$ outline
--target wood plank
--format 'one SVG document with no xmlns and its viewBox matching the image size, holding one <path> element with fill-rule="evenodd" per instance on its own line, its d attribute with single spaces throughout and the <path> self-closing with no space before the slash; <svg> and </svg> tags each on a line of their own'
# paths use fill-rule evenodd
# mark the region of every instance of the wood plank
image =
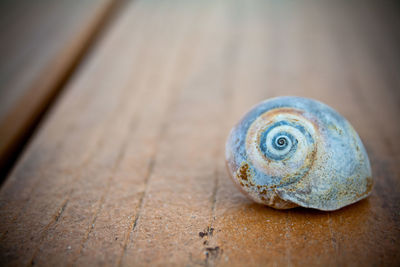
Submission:
<svg viewBox="0 0 400 267">
<path fill-rule="evenodd" d="M 230 261 L 246 264 L 249 258 L 245 256 L 250 252 L 255 265 L 261 262 L 273 265 L 291 264 L 298 265 L 365 265 L 391 263 L 398 261 L 394 252 L 398 247 L 398 219 L 392 211 L 380 208 L 383 199 L 376 198 L 373 194 L 374 205 L 370 206 L 365 201 L 333 213 L 324 213 L 300 209 L 289 211 L 287 221 L 267 220 L 271 226 L 266 229 L 274 229 L 274 223 L 281 224 L 280 240 L 276 241 L 277 234 L 264 235 L 261 227 L 260 232 L 254 233 L 259 226 L 256 222 L 265 221 L 274 215 L 265 216 L 265 211 L 255 214 L 253 210 L 237 212 L 235 217 L 217 216 L 222 221 L 215 224 L 216 229 L 226 228 L 227 221 L 239 222 L 222 231 L 216 238 L 229 254 L 224 254 Z M 342 46 L 343 41 L 358 33 L 355 29 L 344 34 L 338 30 L 348 29 L 357 10 L 351 9 L 347 15 L 345 25 L 334 25 L 339 21 L 343 22 L 346 5 L 338 5 L 336 12 L 329 16 L 327 10 L 332 10 L 333 6 L 317 5 L 313 2 L 308 5 L 304 3 L 298 5 L 292 4 L 284 8 L 282 13 L 275 11 L 268 17 L 281 27 L 274 32 L 265 33 L 267 37 L 281 40 L 283 46 L 273 48 L 273 58 L 269 57 L 271 65 L 266 68 L 278 71 L 267 76 L 262 84 L 266 84 L 273 90 L 266 97 L 281 95 L 301 95 L 319 99 L 336 108 L 354 123 L 363 122 L 367 127 L 360 131 L 360 125 L 354 125 L 368 145 L 375 144 L 374 151 L 382 151 L 380 158 L 385 158 L 386 151 L 382 149 L 382 139 L 377 131 L 369 134 L 375 123 L 370 116 L 364 116 L 369 108 L 365 106 L 358 107 L 360 99 L 353 97 L 361 92 L 352 82 L 354 71 L 344 68 L 343 63 L 349 64 L 348 59 L 354 51 Z M 379 190 L 386 195 L 385 200 L 396 204 L 398 186 Z M 388 173 L 383 178 L 376 169 L 375 175 L 379 184 L 387 183 L 399 176 L 396 172 Z M 227 199 L 232 199 L 233 191 L 224 190 L 220 195 L 224 213 Z M 249 232 L 256 241 L 251 244 L 243 242 L 243 245 L 232 244 L 232 239 L 242 241 Z M 371 87 L 363 91 L 370 95 L 380 92 Z M 252 227 L 250 231 L 243 232 L 243 220 Z M 272 253 L 270 257 L 265 256 L 265 246 Z M 356 44 L 351 43 L 357 50 L 361 45 L 359 38 Z M 369 54 L 365 54 L 357 60 L 367 59 Z M 364 23 L 369 17 L 358 17 Z M 395 104 L 387 108 L 399 109 Z M 399 129 L 392 126 L 392 134 Z M 281 69 L 275 70 L 278 61 Z M 266 47 L 270 38 L 263 42 Z M 387 244 L 387 240 L 391 240 L 392 244 Z M 386 245 L 380 247 L 377 242 Z M 235 249 L 226 249 L 232 245 Z M 339 40 L 332 40 L 332 35 Z M 353 68 L 358 70 L 361 65 Z M 285 245 L 279 246 L 283 241 Z M 391 96 L 385 93 L 385 97 Z M 380 103 L 386 103 L 382 99 Z M 386 109 L 385 113 L 391 113 Z"/>
<path fill-rule="evenodd" d="M 140 0 L 129 3 L 82 68 L 69 84 L 65 93 L 27 149 L 18 165 L 0 191 L 0 262 L 4 265 L 38 264 L 43 265 L 74 265 L 241 266 L 280 265 L 309 266 L 342 266 L 399 265 L 400 220 L 399 215 L 399 140 L 400 126 L 395 121 L 400 108 L 398 104 L 399 76 L 398 67 L 400 54 L 396 49 L 400 40 L 396 4 L 360 1 L 347 2 L 283 1 L 151 1 Z M 361 136 L 371 158 L 375 187 L 370 198 L 335 212 L 323 212 L 300 208 L 287 211 L 279 211 L 253 203 L 240 193 L 228 177 L 224 161 L 224 141 L 231 127 L 251 106 L 264 99 L 279 95 L 297 95 L 315 98 L 332 106 L 349 119 Z"/>
<path fill-rule="evenodd" d="M 0 55 L 2 59 L 0 66 L 0 169 L 5 168 L 10 164 L 16 150 L 50 102 L 59 91 L 60 87 L 77 63 L 85 50 L 91 42 L 118 1 L 114 0 L 55 1 L 45 0 L 32 1 L 22 0 L 15 1 L 0 1 L 0 24 L 1 34 Z"/>
</svg>

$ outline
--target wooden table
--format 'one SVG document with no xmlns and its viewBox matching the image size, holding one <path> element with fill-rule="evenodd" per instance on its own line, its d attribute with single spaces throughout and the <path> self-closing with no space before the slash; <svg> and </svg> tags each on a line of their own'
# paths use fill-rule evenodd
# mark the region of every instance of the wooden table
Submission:
<svg viewBox="0 0 400 267">
<path fill-rule="evenodd" d="M 400 266 L 400 252 L 400 6 L 395 2 L 337 1 L 230 1 L 138 1 L 126 1 L 117 8 L 116 15 L 101 25 L 106 16 L 92 15 L 103 30 L 82 58 L 78 55 L 85 45 L 76 45 L 77 52 L 68 54 L 79 64 L 67 63 L 63 69 L 74 66 L 60 89 L 61 93 L 40 122 L 0 190 L 0 263 L 7 266 L 37 265 L 41 266 L 88 265 L 133 266 Z M 370 157 L 375 183 L 372 195 L 367 199 L 333 213 L 300 208 L 286 211 L 276 210 L 252 203 L 241 194 L 229 179 L 224 162 L 224 142 L 231 127 L 250 107 L 262 100 L 281 95 L 294 95 L 315 98 L 335 108 L 349 120 L 362 138 Z M 49 55 L 43 48 L 40 52 L 54 60 L 65 55 L 63 51 Z M 32 114 L 20 103 L 13 106 L 18 112 Z M 44 87 L 51 92 L 60 83 L 49 83 Z M 49 71 L 37 79 L 60 74 Z M 78 35 L 68 34 L 67 43 Z M 1 91 L 14 90 L 10 84 Z M 3 124 L 1 130 L 8 130 L 8 124 Z M 8 67 L 12 60 L 0 64 Z M 27 86 L 25 92 L 37 87 Z M 18 51 L 9 48 L 10 55 Z M 94 25 L 88 33 L 96 31 Z"/>
</svg>

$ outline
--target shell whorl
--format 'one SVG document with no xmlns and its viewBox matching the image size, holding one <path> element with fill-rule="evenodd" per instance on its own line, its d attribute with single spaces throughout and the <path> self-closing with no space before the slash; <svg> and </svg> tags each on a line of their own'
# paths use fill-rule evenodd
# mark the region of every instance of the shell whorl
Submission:
<svg viewBox="0 0 400 267">
<path fill-rule="evenodd" d="M 232 130 L 227 142 L 226 149 L 227 166 L 232 178 L 244 193 L 257 202 L 281 209 L 298 206 L 309 207 L 325 210 L 333 210 L 357 201 L 367 196 L 371 190 L 372 184 L 371 172 L 368 157 L 358 135 L 347 121 L 331 108 L 319 102 L 310 99 L 294 97 L 284 97 L 265 101 L 251 109 L 245 116 Z"/>
<path fill-rule="evenodd" d="M 317 149 L 317 145 L 315 140 L 316 130 L 311 122 L 306 118 L 302 116 L 301 111 L 295 109 L 283 108 L 279 108 L 274 110 L 266 112 L 258 117 L 251 125 L 248 130 L 246 138 L 246 152 L 250 163 L 257 171 L 261 171 L 266 179 L 270 178 L 271 181 L 258 181 L 264 184 L 268 183 L 270 187 L 286 185 L 300 179 L 302 175 L 308 172 L 311 167 Z"/>
</svg>

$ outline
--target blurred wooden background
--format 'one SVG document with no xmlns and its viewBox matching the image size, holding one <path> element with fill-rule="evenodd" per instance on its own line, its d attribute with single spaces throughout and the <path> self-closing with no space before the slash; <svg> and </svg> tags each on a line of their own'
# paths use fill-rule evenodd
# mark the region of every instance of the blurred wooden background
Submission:
<svg viewBox="0 0 400 267">
<path fill-rule="evenodd" d="M 43 266 L 85 265 L 212 266 L 400 266 L 400 260 L 400 24 L 400 3 L 385 1 L 265 1 L 260 0 L 176 1 L 119 1 L 115 0 L 89 1 L 20 1 L 1 2 L 0 83 L 0 159 L 5 161 L 18 151 L 18 144 L 25 144 L 0 191 L 0 264 L 6 266 L 38 265 Z M 287 211 L 279 211 L 252 203 L 240 193 L 229 179 L 224 162 L 224 143 L 231 126 L 252 106 L 262 100 L 281 95 L 294 95 L 315 98 L 333 107 L 349 120 L 362 138 L 370 157 L 376 186 L 370 198 L 335 212 L 323 212 L 299 208 Z M 28 142 L 24 143 L 22 136 L 29 136 Z"/>
</svg>

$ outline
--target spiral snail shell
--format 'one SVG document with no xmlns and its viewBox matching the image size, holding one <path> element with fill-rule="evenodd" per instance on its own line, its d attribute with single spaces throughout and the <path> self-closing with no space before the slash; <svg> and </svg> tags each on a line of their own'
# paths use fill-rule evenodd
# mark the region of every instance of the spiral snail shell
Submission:
<svg viewBox="0 0 400 267">
<path fill-rule="evenodd" d="M 299 206 L 324 210 L 335 210 L 358 201 L 370 195 L 373 183 L 368 155 L 358 135 L 348 121 L 330 107 L 322 103 L 311 99 L 296 97 L 280 97 L 264 101 L 252 108 L 231 131 L 226 144 L 226 161 L 228 170 L 233 180 L 248 197 L 257 202 L 279 209 L 286 209 Z"/>
</svg>

